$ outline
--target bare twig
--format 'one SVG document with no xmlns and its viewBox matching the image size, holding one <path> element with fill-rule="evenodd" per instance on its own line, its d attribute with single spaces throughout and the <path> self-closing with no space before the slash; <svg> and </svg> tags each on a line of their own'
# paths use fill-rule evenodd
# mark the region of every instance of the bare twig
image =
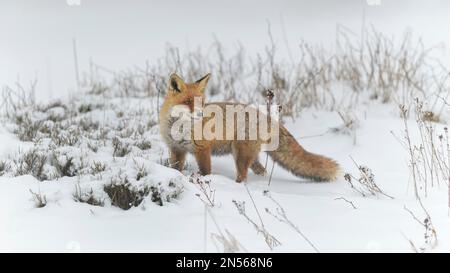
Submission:
<svg viewBox="0 0 450 273">
<path fill-rule="evenodd" d="M 357 209 L 357 207 L 353 204 L 354 203 L 350 201 L 343 197 L 338 197 L 340 198 L 336 198 L 333 200 L 342 200 L 346 202 L 351 205 L 353 209 Z"/>
<path fill-rule="evenodd" d="M 267 197 L 276 204 L 277 208 L 276 209 L 277 214 L 276 214 L 272 212 L 267 208 L 265 209 L 267 213 L 275 218 L 281 222 L 286 224 L 295 230 L 317 253 L 321 252 L 318 249 L 304 233 L 300 230 L 298 226 L 293 223 L 292 222 L 287 216 L 286 212 L 279 202 L 277 201 L 271 196 L 269 191 L 265 191 L 264 194 Z"/>
</svg>

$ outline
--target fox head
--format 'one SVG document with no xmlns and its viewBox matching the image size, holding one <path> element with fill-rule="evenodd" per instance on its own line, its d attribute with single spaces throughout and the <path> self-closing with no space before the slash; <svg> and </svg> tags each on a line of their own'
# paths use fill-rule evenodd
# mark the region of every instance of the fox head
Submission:
<svg viewBox="0 0 450 273">
<path fill-rule="evenodd" d="M 181 77 L 176 74 L 172 74 L 169 79 L 168 90 L 166 97 L 166 101 L 170 102 L 169 104 L 173 106 L 177 105 L 181 106 L 185 106 L 191 113 L 195 111 L 194 106 L 194 98 L 201 98 L 201 101 L 204 102 L 205 93 L 205 89 L 210 77 L 210 72 L 203 77 L 196 81 L 192 83 L 185 83 Z M 201 107 L 204 105 L 200 105 Z"/>
</svg>

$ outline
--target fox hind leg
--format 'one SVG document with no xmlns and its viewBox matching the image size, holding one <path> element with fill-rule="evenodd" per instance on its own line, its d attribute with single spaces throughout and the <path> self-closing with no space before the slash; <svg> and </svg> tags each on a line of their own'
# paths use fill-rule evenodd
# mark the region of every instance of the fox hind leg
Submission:
<svg viewBox="0 0 450 273">
<path fill-rule="evenodd" d="M 263 176 L 267 175 L 267 172 L 264 166 L 260 163 L 258 159 L 256 159 L 252 164 L 250 167 L 255 174 Z"/>
<path fill-rule="evenodd" d="M 257 157 L 259 153 L 259 144 L 250 144 L 243 142 L 245 143 L 235 143 L 232 147 L 233 156 L 234 158 L 237 171 L 236 182 L 240 183 L 247 180 L 248 170 Z"/>
</svg>

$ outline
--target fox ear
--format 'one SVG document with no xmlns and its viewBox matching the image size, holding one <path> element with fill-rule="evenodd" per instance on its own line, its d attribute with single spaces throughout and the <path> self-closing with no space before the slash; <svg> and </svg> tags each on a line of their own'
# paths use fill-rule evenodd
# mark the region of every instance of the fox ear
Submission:
<svg viewBox="0 0 450 273">
<path fill-rule="evenodd" d="M 210 78 L 211 74 L 209 73 L 207 74 L 203 77 L 195 82 L 198 86 L 202 92 L 203 92 Z"/>
<path fill-rule="evenodd" d="M 178 74 L 172 73 L 169 80 L 169 90 L 171 90 L 174 92 L 180 93 L 181 92 L 185 89 L 185 84 L 182 78 L 177 75 Z"/>
</svg>

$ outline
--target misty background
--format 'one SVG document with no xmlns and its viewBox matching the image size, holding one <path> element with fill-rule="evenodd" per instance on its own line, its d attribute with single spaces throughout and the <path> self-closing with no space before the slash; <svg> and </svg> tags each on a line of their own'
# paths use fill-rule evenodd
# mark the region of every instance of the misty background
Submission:
<svg viewBox="0 0 450 273">
<path fill-rule="evenodd" d="M 80 73 L 89 71 L 90 60 L 113 71 L 117 71 L 144 65 L 146 60 L 152 62 L 163 55 L 168 44 L 178 47 L 183 51 L 200 47 L 207 49 L 216 38 L 224 44 L 226 48 L 232 49 L 240 43 L 244 46 L 248 55 L 254 56 L 269 44 L 268 24 L 278 48 L 278 58 L 296 58 L 296 47 L 301 39 L 328 47 L 333 46 L 337 25 L 343 25 L 359 35 L 363 26 L 373 26 L 385 34 L 395 37 L 410 29 L 416 37 L 422 37 L 426 47 L 438 46 L 447 58 L 447 49 L 443 46 L 450 44 L 450 32 L 448 14 L 450 10 L 450 2 L 442 0 L 427 1 L 413 0 L 358 0 L 330 1 L 281 0 L 277 1 L 261 0 L 236 1 L 202 0 L 179 1 L 171 0 L 160 1 L 88 0 L 22 0 L 12 1 L 0 0 L 0 86 L 13 84 L 19 80 L 24 86 L 34 79 L 38 80 L 36 91 L 38 100 L 65 96 L 76 91 L 74 66 L 73 39 L 76 43 Z M 441 60 L 449 65 L 449 60 Z"/>
</svg>

